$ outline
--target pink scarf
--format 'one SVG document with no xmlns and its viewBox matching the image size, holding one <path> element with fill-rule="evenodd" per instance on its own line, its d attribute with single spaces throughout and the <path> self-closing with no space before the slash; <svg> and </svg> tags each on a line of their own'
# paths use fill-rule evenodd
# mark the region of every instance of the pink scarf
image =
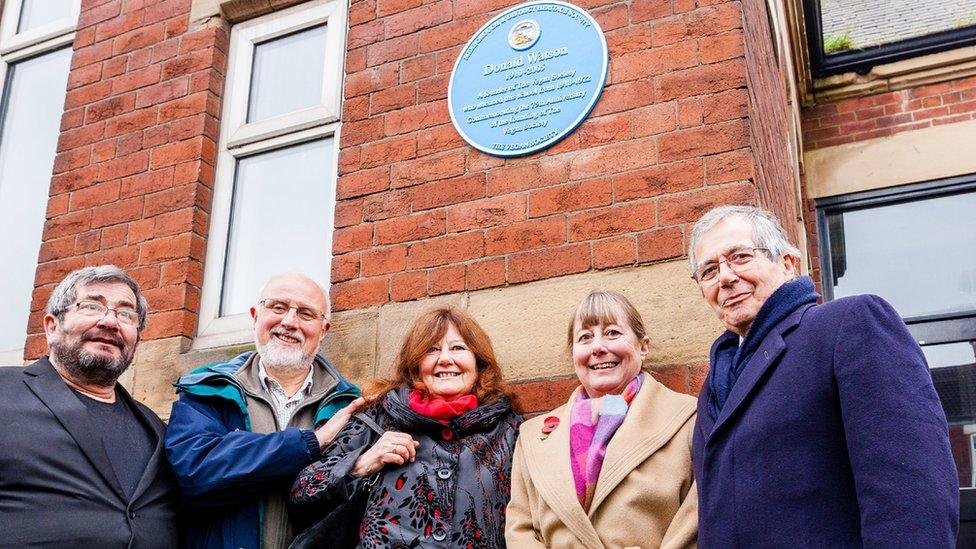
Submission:
<svg viewBox="0 0 976 549">
<path fill-rule="evenodd" d="M 608 395 L 595 399 L 590 399 L 585 390 L 580 390 L 578 398 L 571 408 L 570 417 L 570 443 L 571 463 L 577 496 L 585 512 L 589 510 L 609 442 L 624 420 L 630 404 L 642 385 L 643 375 L 639 374 L 628 384 L 621 395 Z"/>
</svg>

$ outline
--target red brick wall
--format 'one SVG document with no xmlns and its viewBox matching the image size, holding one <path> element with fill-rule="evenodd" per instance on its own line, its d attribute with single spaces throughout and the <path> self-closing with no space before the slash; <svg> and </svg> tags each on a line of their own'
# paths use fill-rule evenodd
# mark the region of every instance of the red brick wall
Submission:
<svg viewBox="0 0 976 549">
<path fill-rule="evenodd" d="M 219 102 L 227 45 L 227 32 L 218 28 L 187 34 L 189 0 L 150 2 L 127 0 L 83 0 L 73 55 L 37 271 L 25 356 L 32 359 L 46 351 L 42 327 L 43 309 L 53 287 L 70 271 L 86 265 L 114 263 L 134 276 L 145 291 L 153 315 L 143 337 L 151 339 L 192 334 L 195 329 L 211 194 Z"/>
<path fill-rule="evenodd" d="M 485 21 L 516 1 L 446 0 L 424 4 L 419 0 L 361 0 L 351 3 L 334 245 L 333 290 L 335 309 L 351 309 L 678 257 L 685 253 L 688 225 L 714 204 L 758 202 L 750 137 L 740 1 L 702 0 L 593 0 L 578 2 L 600 22 L 610 46 L 610 75 L 601 99 L 588 119 L 564 141 L 540 154 L 506 160 L 485 155 L 464 144 L 450 124 L 446 101 L 449 75 L 460 49 Z"/>
<path fill-rule="evenodd" d="M 976 119 L 976 77 L 962 79 L 856 98 L 852 98 L 816 106 L 803 112 L 804 148 L 808 150 L 882 137 L 905 131 Z"/>
</svg>

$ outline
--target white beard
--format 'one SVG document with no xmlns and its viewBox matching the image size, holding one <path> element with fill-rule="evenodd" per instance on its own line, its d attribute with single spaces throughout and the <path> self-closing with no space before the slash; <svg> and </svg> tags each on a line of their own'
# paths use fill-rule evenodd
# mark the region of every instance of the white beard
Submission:
<svg viewBox="0 0 976 549">
<path fill-rule="evenodd" d="M 256 343 L 256 349 L 266 369 L 306 371 L 311 367 L 315 354 L 314 350 L 306 356 L 301 348 L 290 348 L 281 343 L 272 335 L 267 344 Z"/>
</svg>

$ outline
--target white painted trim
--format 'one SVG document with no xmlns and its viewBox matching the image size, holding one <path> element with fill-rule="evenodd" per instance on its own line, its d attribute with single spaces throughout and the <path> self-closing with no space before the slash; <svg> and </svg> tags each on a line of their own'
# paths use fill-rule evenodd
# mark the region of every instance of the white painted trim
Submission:
<svg viewBox="0 0 976 549">
<path fill-rule="evenodd" d="M 807 179 L 807 190 L 809 198 L 821 198 L 910 183 L 976 173 L 976 121 L 967 121 L 897 133 L 890 136 L 808 151 L 803 155 Z"/>
<path fill-rule="evenodd" d="M 338 134 L 345 52 L 346 3 L 339 0 L 317 0 L 247 21 L 234 26 L 231 33 L 226 84 L 224 95 L 212 207 L 197 333 L 190 348 L 195 350 L 250 342 L 254 338 L 250 315 L 245 313 L 219 317 L 220 302 L 237 160 L 252 155 L 329 136 L 334 138 L 333 166 L 327 183 L 333 189 L 327 209 L 334 211 L 338 163 Z M 328 23 L 322 105 L 290 113 L 257 123 L 245 124 L 250 83 L 251 66 L 255 44 L 319 24 Z M 326 234 L 325 248 L 331 251 L 332 234 Z"/>
<path fill-rule="evenodd" d="M 24 348 L 4 351 L 0 351 L 0 366 L 8 366 L 25 364 L 23 358 L 24 352 Z"/>
</svg>

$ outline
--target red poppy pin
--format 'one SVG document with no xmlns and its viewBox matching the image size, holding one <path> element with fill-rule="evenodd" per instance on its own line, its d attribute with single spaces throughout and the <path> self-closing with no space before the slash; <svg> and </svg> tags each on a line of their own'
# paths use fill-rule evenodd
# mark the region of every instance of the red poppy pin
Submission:
<svg viewBox="0 0 976 549">
<path fill-rule="evenodd" d="M 540 436 L 540 440 L 546 440 L 550 434 L 558 427 L 560 421 L 558 417 L 554 416 L 550 416 L 544 419 L 544 423 L 542 429 L 542 433 Z"/>
</svg>

